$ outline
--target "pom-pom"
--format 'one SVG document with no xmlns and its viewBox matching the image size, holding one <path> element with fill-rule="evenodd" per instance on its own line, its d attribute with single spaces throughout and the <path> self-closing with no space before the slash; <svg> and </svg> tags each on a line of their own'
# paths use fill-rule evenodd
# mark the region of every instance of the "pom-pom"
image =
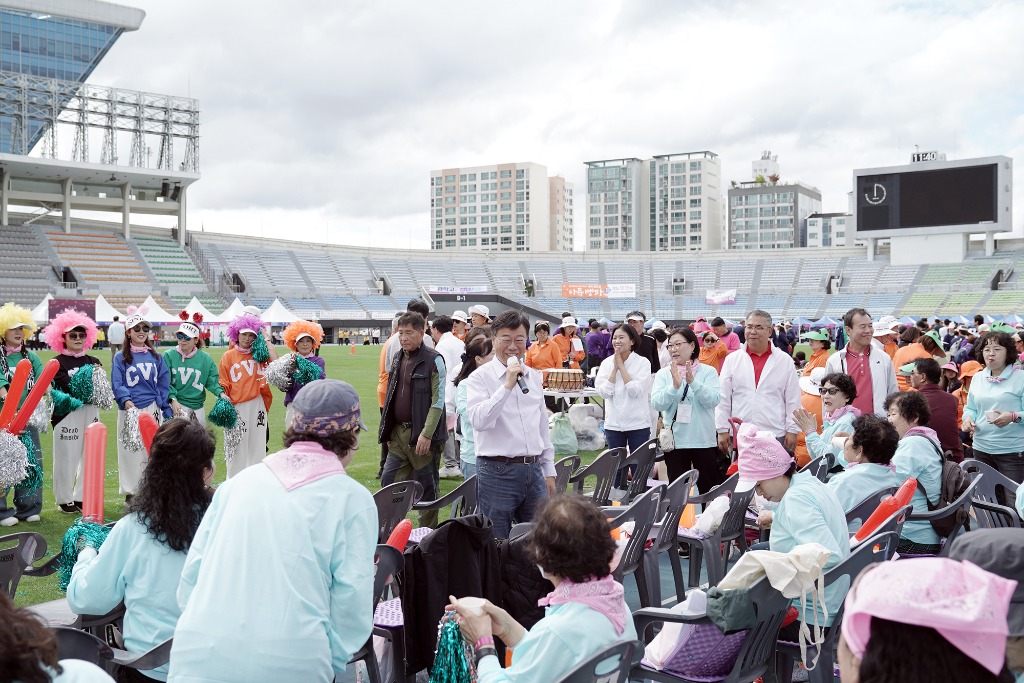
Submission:
<svg viewBox="0 0 1024 683">
<path fill-rule="evenodd" d="M 474 665 L 474 655 L 472 645 L 466 641 L 462 635 L 457 621 L 455 612 L 446 612 L 439 624 L 437 646 L 435 653 L 434 663 L 429 678 L 430 683 L 470 683 L 476 680 L 476 673 Z"/>
<path fill-rule="evenodd" d="M 385 542 L 403 553 L 410 537 L 412 529 L 412 522 L 407 519 L 403 519 L 394 529 Z"/>
<path fill-rule="evenodd" d="M 94 374 L 91 367 L 87 366 L 82 366 L 72 375 L 67 392 L 73 397 L 83 403 L 92 403 L 94 390 Z"/>
<path fill-rule="evenodd" d="M 198 312 L 193 313 L 192 318 L 193 322 L 194 322 L 198 324 L 202 323 L 204 319 L 203 315 L 200 312 L 196 311 Z"/>
<path fill-rule="evenodd" d="M 21 434 L 20 439 L 26 450 L 26 457 L 27 461 L 26 474 L 22 481 L 17 484 L 16 488 L 32 491 L 41 488 L 43 481 L 42 468 L 40 459 L 41 453 L 39 453 L 34 444 L 28 431 L 25 431 Z"/>
<path fill-rule="evenodd" d="M 93 379 L 93 385 L 92 404 L 101 410 L 111 410 L 116 405 L 111 385 L 106 373 L 101 365 L 95 364 L 92 371 Z"/>
<path fill-rule="evenodd" d="M 46 433 L 49 428 L 51 419 L 53 412 L 53 402 L 49 395 L 44 395 L 37 405 L 29 419 L 28 426 L 34 429 L 39 433 Z"/>
<path fill-rule="evenodd" d="M 5 429 L 0 431 L 0 491 L 17 486 L 26 477 L 28 465 L 27 449 L 20 438 Z"/>
<path fill-rule="evenodd" d="M 119 432 L 118 437 L 119 442 L 123 445 L 126 450 L 136 452 L 143 451 L 145 447 L 139 428 L 139 409 L 133 407 L 126 410 L 122 428 Z"/>
<path fill-rule="evenodd" d="M 83 403 L 79 400 L 68 394 L 58 389 L 51 389 L 50 393 L 53 404 L 53 411 L 55 415 L 63 417 L 82 407 Z"/>
<path fill-rule="evenodd" d="M 271 362 L 267 365 L 264 371 L 264 375 L 268 382 L 282 391 L 288 391 L 292 386 L 297 369 L 296 356 L 293 354 L 286 354 Z"/>
<path fill-rule="evenodd" d="M 226 395 L 222 394 L 218 398 L 213 408 L 208 415 L 208 420 L 215 425 L 223 428 L 230 429 L 236 426 L 238 417 L 236 409 Z"/>
<path fill-rule="evenodd" d="M 187 311 L 183 310 L 179 312 L 178 316 L 182 321 L 186 321 L 189 319 L 189 315 Z"/>
<path fill-rule="evenodd" d="M 106 539 L 110 531 L 109 527 L 89 521 L 85 521 L 80 518 L 73 523 L 63 537 L 57 571 L 59 579 L 58 583 L 60 591 L 66 591 L 68 585 L 79 554 L 86 546 L 90 546 L 98 550 Z"/>
<path fill-rule="evenodd" d="M 269 351 L 265 340 L 261 334 L 257 334 L 252 346 L 252 355 L 254 360 L 259 363 L 266 363 L 270 358 Z"/>
<path fill-rule="evenodd" d="M 294 375 L 295 382 L 301 386 L 319 379 L 321 371 L 320 367 L 311 361 L 296 354 L 296 362 L 297 366 Z"/>
<path fill-rule="evenodd" d="M 242 439 L 242 428 L 236 423 L 236 427 L 224 429 L 224 453 L 226 462 L 231 462 L 237 453 Z"/>
</svg>

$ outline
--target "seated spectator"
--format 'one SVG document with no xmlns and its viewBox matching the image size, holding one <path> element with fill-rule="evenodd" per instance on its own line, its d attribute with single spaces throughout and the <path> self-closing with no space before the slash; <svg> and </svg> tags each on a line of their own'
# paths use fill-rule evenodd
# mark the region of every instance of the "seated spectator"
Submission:
<svg viewBox="0 0 1024 683">
<path fill-rule="evenodd" d="M 586 499 L 572 495 L 561 495 L 548 501 L 537 514 L 529 541 L 531 554 L 543 574 L 556 589 L 540 602 L 547 607 L 545 616 L 528 631 L 501 608 L 486 601 L 480 616 L 456 603 L 446 608 L 458 611 L 462 633 L 469 642 L 475 643 L 479 683 L 515 681 L 556 681 L 581 662 L 609 645 L 637 637 L 622 585 L 613 579 L 609 569 L 616 547 L 604 515 Z M 514 651 L 511 667 L 502 669 L 493 646 L 493 637 L 499 638 Z"/>
<path fill-rule="evenodd" d="M 848 513 L 864 500 L 881 490 L 899 486 L 903 482 L 897 476 L 890 465 L 899 443 L 899 433 L 885 418 L 870 414 L 856 417 L 852 423 L 853 434 L 845 440 L 844 458 L 848 464 L 845 470 L 832 476 L 827 483 L 843 507 L 844 513 Z M 856 531 L 861 524 L 857 523 L 856 528 L 851 527 L 851 531 Z"/>
<path fill-rule="evenodd" d="M 126 650 L 139 655 L 172 637 L 180 615 L 176 594 L 187 552 L 213 495 L 208 486 L 214 477 L 214 437 L 196 419 L 176 418 L 163 424 L 154 436 L 149 460 L 137 492 L 129 506 L 129 514 L 117 522 L 98 552 L 90 545 L 80 550 L 67 590 L 68 605 L 76 614 L 106 614 L 123 601 L 126 609 L 123 632 Z M 134 681 L 167 680 L 168 665 L 153 670 L 124 672 Z"/>
<path fill-rule="evenodd" d="M 885 407 L 889 419 L 901 438 L 892 460 L 898 479 L 902 481 L 913 477 L 919 482 L 910 503 L 915 511 L 929 512 L 928 503 L 936 507 L 940 501 L 940 490 L 943 458 L 938 438 L 933 429 L 921 426 L 927 423 L 931 416 L 927 401 L 919 392 L 895 392 L 886 398 Z M 940 549 L 940 538 L 928 521 L 914 521 L 908 520 L 903 527 L 903 533 L 898 549 L 899 555 L 935 555 Z"/>
<path fill-rule="evenodd" d="M 1007 612 L 1015 583 L 969 563 L 943 558 L 923 558 L 910 561 L 881 562 L 866 569 L 855 582 L 847 595 L 838 649 L 838 657 L 843 683 L 934 683 L 938 681 L 970 681 L 974 683 L 1013 683 L 1013 676 L 1006 667 Z"/>
<path fill-rule="evenodd" d="M 809 457 L 812 459 L 833 454 L 835 466 L 844 467 L 843 450 L 832 442 L 836 434 L 849 434 L 852 430 L 852 422 L 861 412 L 851 404 L 857 395 L 857 389 L 851 376 L 841 373 L 830 373 L 821 380 L 822 428 L 819 435 L 815 415 L 801 407 L 794 412 L 794 418 L 797 424 L 804 433 Z"/>
</svg>

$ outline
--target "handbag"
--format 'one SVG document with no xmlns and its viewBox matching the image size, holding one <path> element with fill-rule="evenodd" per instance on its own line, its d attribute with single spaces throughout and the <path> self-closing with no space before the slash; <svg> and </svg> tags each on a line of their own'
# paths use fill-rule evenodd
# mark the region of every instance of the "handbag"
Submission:
<svg viewBox="0 0 1024 683">
<path fill-rule="evenodd" d="M 672 430 L 674 422 L 674 414 L 673 420 L 662 427 L 658 434 L 658 444 L 663 454 L 676 449 L 673 431 Z M 682 403 L 688 394 L 689 384 L 687 384 L 684 389 L 683 395 L 679 402 Z"/>
</svg>

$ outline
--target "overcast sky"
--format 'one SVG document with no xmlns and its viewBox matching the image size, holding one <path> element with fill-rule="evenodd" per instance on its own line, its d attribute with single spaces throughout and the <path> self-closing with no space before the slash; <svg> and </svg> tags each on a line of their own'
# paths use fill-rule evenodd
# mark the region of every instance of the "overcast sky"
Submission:
<svg viewBox="0 0 1024 683">
<path fill-rule="evenodd" d="M 201 181 L 190 190 L 190 229 L 359 245 L 428 248 L 430 169 L 532 160 L 575 183 L 578 246 L 584 213 L 584 161 L 711 149 L 722 157 L 723 181 L 750 179 L 750 163 L 768 148 L 778 155 L 783 180 L 800 180 L 822 190 L 824 211 L 846 211 L 852 169 L 906 163 L 915 145 L 959 159 L 1002 153 L 1024 161 L 1024 3 L 959 1 L 747 2 L 668 0 L 561 0 L 501 2 L 395 1 L 141 0 L 132 4 L 148 12 L 140 31 L 123 35 L 91 78 L 92 83 L 199 98 L 201 110 Z M 1022 224 L 1024 171 L 1018 167 L 1014 185 L 1017 232 Z"/>
</svg>

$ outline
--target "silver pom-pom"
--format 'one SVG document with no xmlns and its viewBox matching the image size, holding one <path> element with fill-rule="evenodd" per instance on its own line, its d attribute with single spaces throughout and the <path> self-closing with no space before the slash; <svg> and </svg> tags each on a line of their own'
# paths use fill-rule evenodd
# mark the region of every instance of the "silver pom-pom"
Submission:
<svg viewBox="0 0 1024 683">
<path fill-rule="evenodd" d="M 134 407 L 126 410 L 123 425 L 118 435 L 119 441 L 125 448 L 126 450 L 136 452 L 145 450 L 145 446 L 140 432 L 138 419 L 141 411 Z"/>
<path fill-rule="evenodd" d="M 289 353 L 269 363 L 265 369 L 264 374 L 268 382 L 282 391 L 287 391 L 291 388 L 293 381 L 293 375 L 296 369 L 297 361 L 295 354 Z"/>
<path fill-rule="evenodd" d="M 104 369 L 101 365 L 95 364 L 93 370 L 93 389 L 92 404 L 101 410 L 109 410 L 115 408 L 115 401 L 111 384 Z"/>
<path fill-rule="evenodd" d="M 33 428 L 40 434 L 47 432 L 50 426 L 53 409 L 53 403 L 48 391 L 39 402 L 29 419 L 28 426 Z"/>
<path fill-rule="evenodd" d="M 230 428 L 224 429 L 224 445 L 225 461 L 230 463 L 236 455 L 242 439 L 242 428 L 240 424 L 234 428 Z"/>
<path fill-rule="evenodd" d="M 28 460 L 26 448 L 19 438 L 5 429 L 0 431 L 0 490 L 5 490 L 15 486 L 26 478 L 28 471 Z"/>
</svg>

